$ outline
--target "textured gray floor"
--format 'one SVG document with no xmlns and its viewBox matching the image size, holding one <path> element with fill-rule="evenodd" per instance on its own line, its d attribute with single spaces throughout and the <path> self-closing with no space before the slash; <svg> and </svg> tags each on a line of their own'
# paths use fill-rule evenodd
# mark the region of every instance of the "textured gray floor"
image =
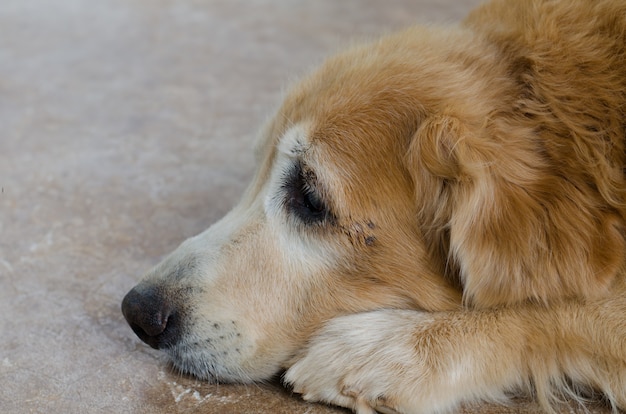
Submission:
<svg viewBox="0 0 626 414">
<path fill-rule="evenodd" d="M 399 0 L 386 1 L 197 0 L 1 0 L 0 11 L 0 412 L 83 413 L 87 412 L 326 413 L 342 411 L 304 403 L 276 385 L 248 386 L 208 385 L 171 373 L 162 355 L 139 342 L 123 320 L 119 308 L 122 297 L 151 266 L 184 239 L 205 229 L 235 203 L 251 174 L 252 155 L 250 147 L 258 127 L 277 104 L 284 85 L 342 45 L 416 22 L 457 21 L 477 1 Z M 535 412 L 535 406 L 521 404 L 506 412 Z M 468 408 L 477 411 L 505 412 L 492 406 Z"/>
</svg>

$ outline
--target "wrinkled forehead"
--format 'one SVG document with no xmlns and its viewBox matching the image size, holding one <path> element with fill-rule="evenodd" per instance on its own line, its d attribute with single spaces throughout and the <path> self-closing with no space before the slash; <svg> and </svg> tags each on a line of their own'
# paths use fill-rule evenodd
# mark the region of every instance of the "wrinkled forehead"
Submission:
<svg viewBox="0 0 626 414">
<path fill-rule="evenodd" d="M 393 192 L 406 191 L 397 187 L 406 184 L 408 175 L 404 165 L 409 142 L 416 131 L 423 113 L 422 106 L 416 102 L 416 95 L 408 92 L 404 65 L 386 64 L 380 67 L 370 64 L 366 53 L 362 57 L 358 54 L 348 59 L 340 57 L 330 61 L 319 70 L 296 85 L 286 95 L 282 105 L 266 130 L 262 147 L 269 170 L 275 164 L 277 157 L 303 163 L 314 172 L 319 180 L 338 203 L 364 207 L 372 205 L 373 198 L 391 198 Z"/>
<path fill-rule="evenodd" d="M 374 129 L 366 122 L 362 122 L 357 118 L 332 119 L 324 118 L 307 119 L 290 123 L 274 140 L 273 169 L 287 170 L 293 166 L 297 165 L 314 174 L 319 188 L 328 196 L 328 200 L 340 217 L 367 215 L 371 216 L 373 211 L 398 199 L 398 194 L 408 194 L 407 189 L 398 187 L 410 185 L 403 164 L 406 140 L 394 135 L 398 132 L 382 127 L 383 122 Z"/>
</svg>

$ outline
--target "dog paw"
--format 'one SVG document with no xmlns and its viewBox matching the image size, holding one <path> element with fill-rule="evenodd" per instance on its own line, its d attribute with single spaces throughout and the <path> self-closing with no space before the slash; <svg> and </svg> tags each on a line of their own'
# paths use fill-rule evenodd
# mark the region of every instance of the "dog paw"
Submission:
<svg viewBox="0 0 626 414">
<path fill-rule="evenodd" d="M 418 321 L 428 319 L 428 315 L 410 311 L 376 311 L 341 317 L 331 320 L 313 339 L 301 357 L 286 372 L 285 381 L 293 386 L 294 391 L 302 394 L 306 401 L 324 402 L 349 408 L 359 414 L 388 413 L 401 413 L 408 398 L 402 392 L 406 388 L 404 382 L 410 376 L 419 381 L 414 375 L 420 371 L 419 363 L 415 357 L 415 348 L 412 344 L 412 334 Z"/>
</svg>

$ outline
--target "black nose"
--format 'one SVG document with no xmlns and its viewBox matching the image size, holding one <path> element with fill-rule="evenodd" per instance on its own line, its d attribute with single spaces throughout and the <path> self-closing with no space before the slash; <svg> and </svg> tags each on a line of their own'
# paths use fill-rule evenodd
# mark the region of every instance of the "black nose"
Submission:
<svg viewBox="0 0 626 414">
<path fill-rule="evenodd" d="M 162 349 L 167 348 L 173 345 L 177 342 L 179 334 L 179 322 L 177 314 L 174 309 L 164 295 L 158 289 L 152 288 L 140 289 L 135 286 L 124 298 L 121 306 L 123 315 L 136 335 L 143 341 L 155 349 Z"/>
</svg>

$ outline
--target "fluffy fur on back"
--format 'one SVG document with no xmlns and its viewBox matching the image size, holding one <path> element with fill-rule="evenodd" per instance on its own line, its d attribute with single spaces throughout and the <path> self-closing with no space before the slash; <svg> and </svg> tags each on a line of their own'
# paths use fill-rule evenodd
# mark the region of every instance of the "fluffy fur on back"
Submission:
<svg viewBox="0 0 626 414">
<path fill-rule="evenodd" d="M 472 136 L 472 131 L 455 131 L 457 141 L 443 144 L 456 146 L 453 156 L 468 157 L 468 162 L 491 165 L 476 171 L 460 171 L 456 178 L 466 175 L 479 194 L 478 185 L 497 190 L 478 195 L 480 206 L 460 221 L 458 241 L 452 241 L 451 248 L 465 280 L 465 296 L 479 306 L 531 299 L 546 302 L 556 298 L 604 296 L 617 274 L 623 273 L 625 201 L 624 168 L 625 163 L 626 41 L 625 3 L 612 1 L 577 1 L 497 2 L 478 8 L 465 23 L 495 49 L 496 59 L 512 83 L 498 95 L 500 101 L 478 120 L 481 131 Z M 499 251 L 485 264 L 484 251 L 496 241 Z M 488 286 L 472 275 L 490 275 Z M 454 194 L 457 203 L 469 205 Z M 497 273 L 507 279 L 497 281 Z M 470 215 L 475 223 L 468 227 Z M 502 295 L 502 286 L 510 293 Z"/>
</svg>

